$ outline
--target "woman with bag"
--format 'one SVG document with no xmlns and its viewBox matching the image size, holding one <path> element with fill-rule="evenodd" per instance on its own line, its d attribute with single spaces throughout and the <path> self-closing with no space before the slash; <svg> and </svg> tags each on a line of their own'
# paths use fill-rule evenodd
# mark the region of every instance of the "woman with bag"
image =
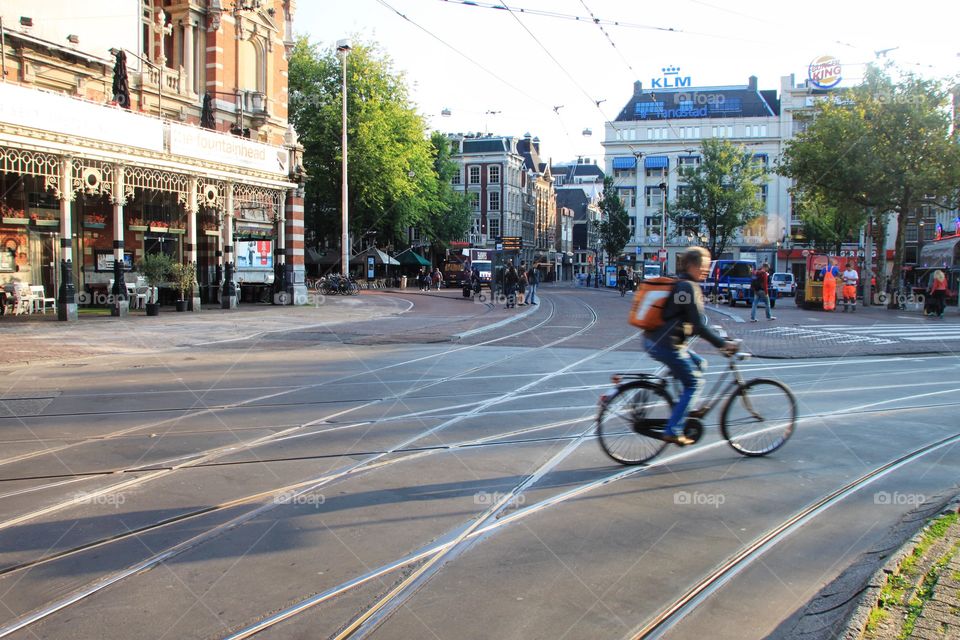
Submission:
<svg viewBox="0 0 960 640">
<path fill-rule="evenodd" d="M 945 301 L 947 286 L 945 275 L 942 270 L 936 270 L 932 276 L 928 291 L 931 300 L 930 309 L 930 315 L 935 315 L 942 319 L 945 308 Z"/>
</svg>

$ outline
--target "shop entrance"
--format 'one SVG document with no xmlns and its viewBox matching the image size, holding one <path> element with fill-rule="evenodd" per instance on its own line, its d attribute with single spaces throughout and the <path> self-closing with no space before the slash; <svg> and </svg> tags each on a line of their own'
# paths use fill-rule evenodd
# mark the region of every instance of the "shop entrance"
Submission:
<svg viewBox="0 0 960 640">
<path fill-rule="evenodd" d="M 29 280 L 32 285 L 43 285 L 45 297 L 56 297 L 59 289 L 59 278 L 60 246 L 58 233 L 29 230 L 28 238 L 30 265 Z"/>
</svg>

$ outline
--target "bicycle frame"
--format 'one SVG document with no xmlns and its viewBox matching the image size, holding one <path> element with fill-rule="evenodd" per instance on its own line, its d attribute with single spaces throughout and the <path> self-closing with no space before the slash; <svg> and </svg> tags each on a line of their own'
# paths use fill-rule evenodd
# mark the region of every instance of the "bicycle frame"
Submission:
<svg viewBox="0 0 960 640">
<path fill-rule="evenodd" d="M 706 399 L 701 401 L 692 412 L 701 418 L 708 414 L 718 403 L 722 398 L 727 397 L 737 389 L 743 387 L 745 382 L 736 364 L 738 359 L 746 359 L 740 354 L 729 357 L 727 369 L 722 373 L 706 395 Z M 670 382 L 680 383 L 676 381 L 659 375 L 642 373 L 634 374 L 616 374 L 611 378 L 618 387 L 622 381 L 642 380 L 657 384 L 673 399 L 674 395 L 670 390 Z M 748 403 L 748 409 L 753 412 Z"/>
</svg>

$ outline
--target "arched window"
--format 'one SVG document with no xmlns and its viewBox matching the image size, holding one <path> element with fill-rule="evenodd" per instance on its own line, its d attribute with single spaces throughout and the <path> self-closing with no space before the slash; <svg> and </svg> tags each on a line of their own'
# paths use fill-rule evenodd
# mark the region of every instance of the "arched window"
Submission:
<svg viewBox="0 0 960 640">
<path fill-rule="evenodd" d="M 254 91 L 260 91 L 262 57 L 254 43 L 248 40 L 240 40 L 238 43 L 238 88 L 243 90 Z"/>
</svg>

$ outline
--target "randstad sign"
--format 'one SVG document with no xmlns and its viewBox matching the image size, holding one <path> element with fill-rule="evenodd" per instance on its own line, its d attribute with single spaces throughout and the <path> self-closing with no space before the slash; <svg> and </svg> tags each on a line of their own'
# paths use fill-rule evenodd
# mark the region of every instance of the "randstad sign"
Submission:
<svg viewBox="0 0 960 640">
<path fill-rule="evenodd" d="M 661 69 L 663 76 L 659 78 L 655 77 L 651 79 L 651 88 L 678 88 L 691 86 L 691 76 L 679 76 L 680 67 L 669 66 Z"/>
</svg>

